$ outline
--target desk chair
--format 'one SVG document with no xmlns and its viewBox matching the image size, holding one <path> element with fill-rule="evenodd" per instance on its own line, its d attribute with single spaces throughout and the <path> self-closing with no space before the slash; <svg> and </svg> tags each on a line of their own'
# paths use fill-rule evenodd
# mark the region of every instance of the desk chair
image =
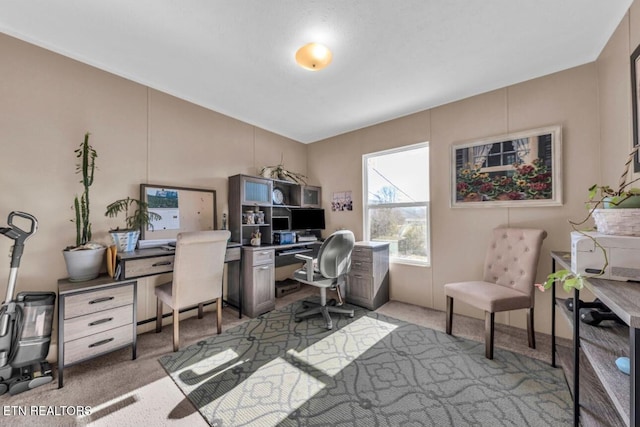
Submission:
<svg viewBox="0 0 640 427">
<path fill-rule="evenodd" d="M 198 318 L 202 319 L 204 302 L 216 300 L 217 334 L 221 334 L 222 310 L 222 285 L 226 245 L 230 235 L 230 231 L 200 231 L 179 233 L 176 242 L 173 276 L 173 280 L 155 287 L 155 293 L 157 300 L 156 332 L 160 332 L 162 327 L 162 314 L 163 302 L 173 309 L 173 348 L 175 352 L 179 349 L 179 310 L 185 308 L 198 305 Z"/>
<path fill-rule="evenodd" d="M 354 234 L 350 231 L 342 230 L 334 233 L 325 240 L 319 250 L 317 259 L 300 254 L 295 254 L 297 258 L 305 261 L 305 267 L 294 272 L 294 278 L 300 282 L 314 286 L 319 287 L 321 300 L 320 304 L 304 301 L 304 308 L 312 307 L 295 314 L 295 321 L 299 322 L 304 318 L 321 313 L 325 319 L 327 329 L 332 329 L 332 320 L 329 313 L 346 314 L 353 318 L 355 311 L 327 305 L 326 294 L 327 288 L 336 289 L 338 296 L 339 302 L 342 306 L 342 298 L 339 287 L 343 284 L 351 265 L 351 255 L 355 242 Z"/>
<path fill-rule="evenodd" d="M 484 263 L 484 274 L 482 280 L 445 284 L 444 289 L 447 300 L 446 309 L 446 333 L 452 335 L 453 301 L 458 300 L 485 311 L 485 358 L 493 359 L 495 312 L 507 311 L 519 309 L 528 309 L 528 343 L 530 348 L 535 348 L 534 315 L 534 285 L 541 245 L 547 234 L 543 229 L 496 228 L 493 232 Z"/>
</svg>

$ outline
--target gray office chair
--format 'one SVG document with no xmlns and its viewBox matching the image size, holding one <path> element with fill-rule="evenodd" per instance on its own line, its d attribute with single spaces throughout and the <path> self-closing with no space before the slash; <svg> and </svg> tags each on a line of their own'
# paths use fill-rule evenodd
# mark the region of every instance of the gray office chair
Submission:
<svg viewBox="0 0 640 427">
<path fill-rule="evenodd" d="M 173 348 L 175 352 L 179 349 L 179 310 L 187 307 L 198 306 L 198 318 L 202 319 L 204 302 L 216 300 L 217 334 L 221 334 L 222 312 L 222 283 L 227 242 L 230 236 L 230 231 L 220 231 L 204 231 L 179 233 L 177 237 L 172 281 L 157 286 L 154 291 L 157 299 L 156 332 L 160 332 L 162 327 L 162 314 L 163 302 L 172 308 L 173 318 Z"/>
<path fill-rule="evenodd" d="M 495 312 L 507 311 L 527 308 L 528 314 L 527 324 L 529 347 L 535 349 L 534 312 L 534 286 L 538 262 L 542 243 L 547 234 L 544 230 L 517 228 L 495 228 L 485 258 L 483 280 L 444 284 L 444 291 L 446 298 L 446 333 L 451 335 L 452 331 L 453 305 L 454 299 L 481 309 L 485 311 L 485 357 L 493 360 L 494 340 L 494 324 Z"/>
<path fill-rule="evenodd" d="M 340 306 L 343 303 L 340 288 L 344 283 L 351 266 L 351 255 L 355 242 L 354 234 L 350 231 L 342 230 L 334 233 L 325 240 L 320 249 L 316 261 L 311 257 L 296 253 L 296 258 L 304 260 L 305 264 L 303 268 L 294 272 L 294 278 L 300 282 L 320 288 L 320 304 L 304 301 L 305 308 L 312 307 L 295 314 L 295 321 L 299 322 L 304 318 L 317 314 L 322 314 L 326 322 L 327 329 L 332 329 L 332 320 L 329 313 L 347 314 L 350 318 L 354 316 L 354 311 L 334 306 L 327 305 L 327 299 L 326 292 L 327 288 L 336 289 Z"/>
</svg>

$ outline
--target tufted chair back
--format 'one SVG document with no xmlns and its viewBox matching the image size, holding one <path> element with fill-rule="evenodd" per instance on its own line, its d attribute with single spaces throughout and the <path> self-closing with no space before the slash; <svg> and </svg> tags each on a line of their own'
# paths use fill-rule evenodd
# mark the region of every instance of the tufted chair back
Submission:
<svg viewBox="0 0 640 427">
<path fill-rule="evenodd" d="M 536 273 L 542 242 L 547 235 L 546 231 L 538 229 L 514 228 L 498 228 L 493 230 L 484 265 L 484 281 L 493 283 L 519 291 L 528 295 L 533 299 Z"/>
</svg>

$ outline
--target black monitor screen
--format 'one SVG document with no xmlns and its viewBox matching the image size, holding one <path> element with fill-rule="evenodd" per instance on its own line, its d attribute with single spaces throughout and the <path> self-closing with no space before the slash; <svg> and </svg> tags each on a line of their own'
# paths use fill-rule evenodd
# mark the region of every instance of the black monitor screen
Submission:
<svg viewBox="0 0 640 427">
<path fill-rule="evenodd" d="M 275 231 L 279 231 L 288 230 L 290 229 L 289 224 L 289 218 L 285 216 L 281 217 L 274 216 L 273 218 L 272 216 L 272 229 Z"/>
<path fill-rule="evenodd" d="M 304 230 L 325 229 L 325 222 L 324 209 L 309 209 L 302 208 L 298 209 L 291 209 L 291 230 Z"/>
</svg>

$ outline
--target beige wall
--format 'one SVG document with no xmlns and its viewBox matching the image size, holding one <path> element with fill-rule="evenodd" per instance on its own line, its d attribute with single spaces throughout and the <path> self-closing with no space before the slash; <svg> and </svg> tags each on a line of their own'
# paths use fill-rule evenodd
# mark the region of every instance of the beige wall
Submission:
<svg viewBox="0 0 640 427">
<path fill-rule="evenodd" d="M 103 215 L 107 204 L 121 197 L 138 196 L 140 183 L 172 184 L 177 186 L 211 188 L 217 191 L 218 222 L 227 210 L 227 177 L 238 173 L 253 174 L 262 166 L 279 164 L 283 153 L 286 168 L 306 174 L 307 146 L 64 57 L 0 34 L 0 100 L 1 188 L 0 195 L 0 226 L 6 223 L 6 217 L 13 209 L 31 213 L 39 219 L 39 231 L 27 242 L 18 278 L 18 290 L 57 291 L 57 279 L 67 275 L 61 250 L 76 241 L 72 207 L 74 195 L 83 191 L 75 171 L 76 159 L 74 153 L 87 130 L 93 133 L 90 140 L 98 154 L 95 182 L 91 189 L 91 202 L 94 239 L 106 243 L 110 241 L 107 230 L 120 224 L 119 219 L 108 219 Z M 138 318 L 142 319 L 154 312 L 153 284 L 168 277 L 140 280 Z M 8 280 L 9 260 L 3 255 L 0 264 L 0 280 Z M 0 238 L 0 254 L 7 254 L 12 243 L 10 239 Z M 3 300 L 5 287 L 0 285 Z"/>
<path fill-rule="evenodd" d="M 631 145 L 629 55 L 640 42 L 640 7 L 636 1 L 596 62 L 376 125 L 307 146 L 0 34 L 0 104 L 0 137 L 2 152 L 0 211 L 2 218 L 14 209 L 32 213 L 40 220 L 40 231 L 28 242 L 19 276 L 19 290 L 56 290 L 56 280 L 67 275 L 60 250 L 74 241 L 71 206 L 74 195 L 80 191 L 73 152 L 85 131 L 93 132 L 91 141 L 99 154 L 96 182 L 92 189 L 93 226 L 96 239 L 107 243 L 107 230 L 118 221 L 103 217 L 104 206 L 117 198 L 138 194 L 138 185 L 143 182 L 212 188 L 218 191 L 218 219 L 227 209 L 227 176 L 239 173 L 255 174 L 260 166 L 278 164 L 282 155 L 287 168 L 310 175 L 310 181 L 323 186 L 323 205 L 328 209 L 332 192 L 352 190 L 355 209 L 350 212 L 327 212 L 328 231 L 347 227 L 362 238 L 362 154 L 428 140 L 431 148 L 431 194 L 432 266 L 428 268 L 396 264 L 391 266 L 391 298 L 438 309 L 444 309 L 443 284 L 479 275 L 489 229 L 501 225 L 542 227 L 548 231 L 538 273 L 539 281 L 550 271 L 549 250 L 569 250 L 569 219 L 581 218 L 587 186 L 602 179 L 613 183 Z M 524 208 L 449 209 L 450 148 L 454 142 L 544 126 L 562 124 L 563 134 L 563 207 Z M 549 333 L 550 293 L 537 293 L 536 328 Z M 499 322 L 525 327 L 524 313 L 516 312 L 497 316 Z M 456 311 L 479 317 L 481 313 L 457 303 Z M 0 238 L 0 253 L 7 253 L 12 241 Z M 0 264 L 0 279 L 8 277 L 8 261 Z M 149 300 L 140 302 L 144 310 L 154 305 Z"/>
</svg>

